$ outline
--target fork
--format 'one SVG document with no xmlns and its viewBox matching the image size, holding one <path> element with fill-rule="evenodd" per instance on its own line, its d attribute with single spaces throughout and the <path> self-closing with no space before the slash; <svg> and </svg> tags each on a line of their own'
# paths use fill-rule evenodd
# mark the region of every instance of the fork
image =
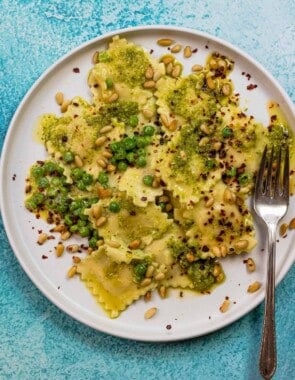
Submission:
<svg viewBox="0 0 295 380">
<path fill-rule="evenodd" d="M 259 217 L 265 222 L 268 230 L 268 252 L 267 274 L 264 317 L 259 366 L 260 372 L 264 379 L 271 379 L 276 369 L 277 364 L 276 351 L 275 320 L 275 264 L 276 242 L 276 234 L 278 222 L 283 218 L 287 211 L 289 203 L 289 152 L 288 147 L 275 149 L 272 147 L 269 153 L 267 145 L 263 153 L 259 169 L 257 174 L 253 200 L 254 209 Z"/>
</svg>

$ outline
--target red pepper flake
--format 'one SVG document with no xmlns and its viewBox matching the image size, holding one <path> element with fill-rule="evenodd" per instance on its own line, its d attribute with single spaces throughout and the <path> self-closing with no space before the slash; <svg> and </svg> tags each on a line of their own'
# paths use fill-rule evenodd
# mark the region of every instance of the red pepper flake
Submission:
<svg viewBox="0 0 295 380">
<path fill-rule="evenodd" d="M 155 51 L 153 49 L 150 49 L 150 54 L 151 54 Z"/>
<path fill-rule="evenodd" d="M 167 324 L 169 325 L 166 325 L 166 329 L 169 330 L 172 328 L 171 324 Z"/>
<path fill-rule="evenodd" d="M 247 90 L 252 90 L 258 87 L 256 84 L 250 84 L 247 86 Z"/>
<path fill-rule="evenodd" d="M 205 45 L 205 48 L 208 49 L 209 49 L 208 45 Z"/>
<path fill-rule="evenodd" d="M 73 72 L 76 73 L 80 73 L 80 69 L 78 67 L 74 67 L 76 68 L 73 68 Z"/>
<path fill-rule="evenodd" d="M 192 50 L 192 53 L 197 53 L 198 52 L 198 48 L 196 48 Z"/>
<path fill-rule="evenodd" d="M 12 179 L 14 182 L 16 178 L 16 174 L 13 174 Z"/>
<path fill-rule="evenodd" d="M 48 256 L 44 255 L 42 255 L 42 259 L 48 259 Z"/>
<path fill-rule="evenodd" d="M 183 295 L 183 291 L 180 291 L 179 295 L 182 299 Z"/>
</svg>

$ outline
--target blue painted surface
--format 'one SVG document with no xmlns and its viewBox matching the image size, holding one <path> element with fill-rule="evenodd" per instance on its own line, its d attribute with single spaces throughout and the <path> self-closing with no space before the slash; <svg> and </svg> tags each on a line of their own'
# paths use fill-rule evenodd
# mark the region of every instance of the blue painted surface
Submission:
<svg viewBox="0 0 295 380">
<path fill-rule="evenodd" d="M 35 287 L 22 270 L 12 252 L 0 221 L 0 379 L 139 379 L 143 378 L 176 379 L 260 379 L 257 367 L 263 307 L 260 306 L 243 318 L 230 326 L 210 335 L 182 342 L 161 344 L 141 343 L 124 340 L 97 332 L 73 320 L 50 303 Z M 295 100 L 295 23 L 295 2 L 291 0 L 243 0 L 204 1 L 182 0 L 134 0 L 36 1 L 0 0 L 0 148 L 2 146 L 9 123 L 19 103 L 32 84 L 55 60 L 83 42 L 109 31 L 130 26 L 154 24 L 170 24 L 194 28 L 222 38 L 241 48 L 262 63 L 279 81 L 293 101 Z M 277 289 L 278 368 L 275 379 L 294 379 L 295 367 L 295 341 L 294 320 L 295 268 L 293 267 Z"/>
</svg>

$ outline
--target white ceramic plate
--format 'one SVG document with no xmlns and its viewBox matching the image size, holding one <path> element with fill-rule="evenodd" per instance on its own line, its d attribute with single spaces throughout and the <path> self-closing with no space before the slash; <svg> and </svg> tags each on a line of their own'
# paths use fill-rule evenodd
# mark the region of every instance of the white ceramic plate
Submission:
<svg viewBox="0 0 295 380">
<path fill-rule="evenodd" d="M 58 240 L 53 240 L 40 247 L 36 243 L 38 230 L 48 231 L 49 227 L 26 210 L 23 205 L 25 177 L 28 169 L 36 160 L 46 158 L 44 148 L 34 140 L 34 127 L 38 118 L 42 113 L 49 112 L 60 113 L 53 97 L 57 91 L 62 91 L 68 99 L 78 94 L 90 100 L 90 94 L 86 82 L 87 74 L 92 65 L 91 60 L 95 51 L 104 48 L 113 35 L 119 34 L 145 47 L 148 51 L 152 49 L 155 57 L 167 52 L 167 48 L 157 46 L 156 41 L 162 37 L 169 37 L 182 44 L 199 50 L 189 59 L 183 60 L 186 73 L 190 72 L 191 66 L 196 63 L 203 64 L 210 51 L 217 51 L 230 57 L 235 61 L 235 68 L 231 76 L 235 85 L 235 91 L 240 93 L 249 113 L 266 125 L 269 119 L 266 106 L 268 100 L 273 99 L 279 102 L 291 126 L 295 124 L 295 113 L 291 102 L 283 90 L 277 83 L 260 65 L 247 55 L 229 44 L 206 34 L 182 28 L 160 26 L 132 28 L 114 32 L 95 39 L 79 47 L 61 59 L 45 72 L 30 90 L 21 103 L 15 114 L 8 131 L 3 150 L 1 168 L 1 204 L 4 223 L 10 243 L 21 265 L 31 279 L 44 295 L 62 310 L 83 323 L 101 331 L 118 336 L 137 340 L 156 341 L 169 341 L 199 336 L 221 328 L 240 318 L 251 310 L 263 300 L 265 287 L 253 294 L 246 293 L 248 285 L 256 280 L 265 283 L 266 263 L 266 252 L 260 252 L 266 245 L 265 232 L 258 227 L 258 247 L 251 255 L 255 260 L 258 269 L 249 276 L 242 261 L 248 256 L 233 257 L 224 261 L 224 267 L 228 280 L 209 295 L 199 296 L 185 291 L 183 297 L 179 297 L 179 291 L 171 291 L 169 297 L 163 300 L 154 295 L 149 303 L 139 300 L 128 308 L 119 318 L 111 320 L 107 317 L 83 284 L 78 278 L 68 280 L 65 275 L 71 263 L 71 255 L 64 254 L 62 258 L 56 259 L 54 253 L 54 246 Z M 278 251 L 276 272 L 277 283 L 283 278 L 295 259 L 294 243 L 295 235 L 290 233 L 278 243 Z M 219 307 L 227 295 L 232 302 L 229 312 L 223 314 L 219 311 Z M 147 321 L 143 317 L 145 311 L 155 305 L 159 310 L 155 317 Z M 286 220 L 295 215 L 293 199 Z M 255 90 L 249 91 L 246 86 L 251 83 L 259 85 Z M 80 73 L 74 73 L 73 68 L 80 68 Z M 250 81 L 242 72 L 251 74 Z M 42 259 L 42 255 L 46 255 L 48 259 Z"/>
</svg>

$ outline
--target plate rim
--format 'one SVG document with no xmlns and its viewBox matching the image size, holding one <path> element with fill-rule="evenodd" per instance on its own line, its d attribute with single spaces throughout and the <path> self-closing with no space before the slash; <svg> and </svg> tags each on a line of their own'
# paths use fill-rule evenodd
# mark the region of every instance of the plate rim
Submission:
<svg viewBox="0 0 295 380">
<path fill-rule="evenodd" d="M 10 141 L 13 139 L 14 126 L 26 103 L 34 92 L 47 76 L 57 68 L 63 62 L 75 54 L 94 44 L 107 40 L 116 35 L 124 35 L 143 31 L 174 32 L 187 33 L 219 44 L 234 52 L 252 63 L 260 71 L 265 75 L 278 90 L 283 97 L 294 118 L 295 118 L 295 107 L 288 94 L 272 74 L 266 69 L 255 59 L 238 47 L 231 43 L 208 33 L 194 29 L 172 25 L 156 25 L 146 25 L 113 30 L 90 39 L 72 49 L 68 52 L 60 57 L 55 61 L 42 73 L 25 94 L 18 106 L 8 126 L 4 139 L 0 162 L 0 178 L 2 191 L 0 191 L 0 208 L 5 231 L 14 254 L 22 268 L 29 278 L 41 293 L 52 303 L 62 311 L 71 317 L 87 326 L 99 331 L 118 337 L 137 341 L 158 342 L 179 341 L 212 333 L 234 323 L 252 311 L 264 300 L 264 292 L 259 295 L 255 300 L 251 302 L 251 307 L 239 313 L 235 313 L 231 318 L 225 319 L 216 327 L 207 328 L 203 333 L 193 334 L 167 335 L 163 335 L 159 337 L 143 335 L 139 336 L 132 336 L 132 334 L 121 331 L 114 331 L 106 326 L 101 327 L 74 313 L 74 310 L 69 310 L 64 308 L 62 303 L 48 292 L 43 284 L 38 281 L 34 272 L 19 252 L 19 248 L 15 244 L 7 216 L 5 210 L 6 209 L 3 189 L 6 157 Z M 290 266 L 283 267 L 276 279 L 276 286 L 281 282 L 294 263 L 291 262 Z"/>
</svg>

